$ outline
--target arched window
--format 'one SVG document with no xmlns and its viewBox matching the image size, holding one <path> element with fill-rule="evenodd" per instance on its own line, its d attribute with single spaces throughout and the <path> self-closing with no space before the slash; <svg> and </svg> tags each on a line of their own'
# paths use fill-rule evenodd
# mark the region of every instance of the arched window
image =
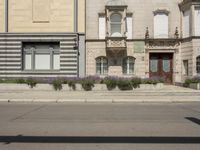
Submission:
<svg viewBox="0 0 200 150">
<path fill-rule="evenodd" d="M 196 60 L 196 63 L 197 73 L 200 74 L 200 56 L 198 56 Z"/>
<path fill-rule="evenodd" d="M 122 18 L 123 17 L 119 14 L 117 13 L 113 13 L 115 14 L 112 14 L 110 18 L 111 23 L 110 27 L 111 25 L 111 36 L 118 37 L 122 36 L 121 31 L 121 26 L 122 22 L 121 24 Z"/>
<path fill-rule="evenodd" d="M 96 58 L 96 73 L 100 75 L 106 75 L 108 72 L 108 61 L 106 57 L 100 57 Z"/>
<path fill-rule="evenodd" d="M 127 75 L 132 74 L 134 73 L 134 69 L 135 59 L 134 57 L 127 57 L 123 59 L 123 73 L 125 74 L 129 74 Z"/>
</svg>

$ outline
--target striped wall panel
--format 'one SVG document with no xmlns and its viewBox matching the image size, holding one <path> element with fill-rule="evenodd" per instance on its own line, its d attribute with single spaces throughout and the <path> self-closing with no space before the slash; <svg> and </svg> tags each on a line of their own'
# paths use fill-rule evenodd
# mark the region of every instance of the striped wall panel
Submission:
<svg viewBox="0 0 200 150">
<path fill-rule="evenodd" d="M 76 44 L 77 38 L 77 34 L 68 33 L 64 34 L 21 34 L 23 33 L 15 34 L 4 34 L 0 33 L 0 77 L 25 77 L 29 76 L 40 77 L 46 76 L 44 77 L 50 76 L 48 77 L 57 76 L 73 76 L 73 77 L 78 75 L 78 52 Z M 28 72 L 23 70 L 23 43 L 26 42 L 60 42 L 60 71 L 56 72 L 50 72 L 52 71 L 47 72 L 29 71 Z"/>
</svg>

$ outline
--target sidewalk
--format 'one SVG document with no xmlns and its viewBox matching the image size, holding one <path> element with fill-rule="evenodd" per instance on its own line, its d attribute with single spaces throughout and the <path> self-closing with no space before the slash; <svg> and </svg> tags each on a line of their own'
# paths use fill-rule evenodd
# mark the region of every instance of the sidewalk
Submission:
<svg viewBox="0 0 200 150">
<path fill-rule="evenodd" d="M 106 103 L 104 102 L 113 103 L 138 102 L 200 102 L 200 91 L 186 88 L 173 86 L 172 85 L 168 85 L 163 88 L 165 89 L 157 90 L 142 90 L 136 89 L 133 91 L 92 91 L 88 92 L 78 91 L 63 91 L 59 92 L 53 91 L 55 92 L 45 91 L 16 91 L 18 90 L 7 91 L 1 90 L 0 93 L 0 102 L 56 102 L 54 103 L 63 102 L 77 102 L 88 103 L 101 102 Z"/>
</svg>

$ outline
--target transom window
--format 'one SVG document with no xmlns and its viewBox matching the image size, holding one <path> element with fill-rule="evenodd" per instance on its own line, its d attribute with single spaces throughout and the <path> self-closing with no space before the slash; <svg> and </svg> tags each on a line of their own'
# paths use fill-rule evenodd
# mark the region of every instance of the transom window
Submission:
<svg viewBox="0 0 200 150">
<path fill-rule="evenodd" d="M 196 61 L 197 73 L 200 74 L 200 56 L 198 56 Z"/>
<path fill-rule="evenodd" d="M 121 23 L 122 19 L 122 16 L 120 14 L 116 13 L 115 13 L 113 14 L 112 14 L 110 18 L 111 24 L 111 36 L 118 37 L 122 36 L 121 30 L 121 26 L 122 22 Z"/>
<path fill-rule="evenodd" d="M 24 70 L 59 70 L 60 68 L 60 55 L 59 44 L 55 43 L 30 43 L 28 44 L 24 44 L 23 54 L 24 58 L 23 62 Z"/>
<path fill-rule="evenodd" d="M 134 69 L 135 59 L 134 57 L 127 57 L 123 59 L 123 73 L 125 74 L 129 74 L 127 75 L 132 74 L 134 73 Z"/>
<path fill-rule="evenodd" d="M 105 57 L 100 57 L 96 58 L 96 73 L 100 75 L 106 75 L 108 72 L 108 59 Z"/>
</svg>

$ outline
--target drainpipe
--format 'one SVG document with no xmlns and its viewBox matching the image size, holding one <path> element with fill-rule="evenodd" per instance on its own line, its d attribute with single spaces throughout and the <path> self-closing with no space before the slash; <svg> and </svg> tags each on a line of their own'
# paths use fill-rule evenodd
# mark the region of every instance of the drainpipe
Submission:
<svg viewBox="0 0 200 150">
<path fill-rule="evenodd" d="M 7 34 L 8 30 L 8 0 L 5 0 L 5 31 Z"/>
<path fill-rule="evenodd" d="M 74 0 L 74 32 L 78 32 L 78 0 Z"/>
</svg>

